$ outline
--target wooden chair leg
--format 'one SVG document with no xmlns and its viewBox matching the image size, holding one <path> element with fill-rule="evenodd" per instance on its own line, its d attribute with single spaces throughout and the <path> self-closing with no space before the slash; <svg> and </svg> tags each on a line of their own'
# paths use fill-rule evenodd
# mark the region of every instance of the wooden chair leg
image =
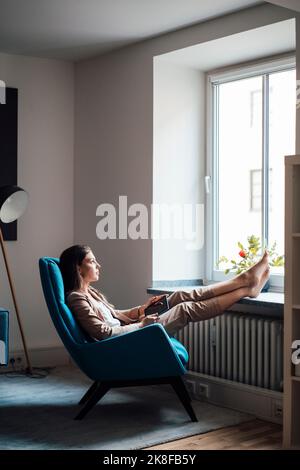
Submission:
<svg viewBox="0 0 300 470">
<path fill-rule="evenodd" d="M 92 394 L 93 394 L 96 389 L 98 385 L 98 383 L 96 380 L 87 391 L 84 395 L 79 402 L 79 405 L 86 403 L 86 402 Z"/>
<path fill-rule="evenodd" d="M 193 422 L 198 422 L 198 420 L 195 414 L 191 404 L 191 400 L 184 383 L 181 377 L 175 377 L 171 380 L 171 384 L 173 388 L 185 409 Z"/>
<path fill-rule="evenodd" d="M 91 394 L 84 406 L 78 414 L 74 419 L 79 420 L 83 419 L 86 415 L 98 402 L 107 392 L 110 388 L 111 387 L 105 384 L 98 383 L 96 388 L 92 395 Z"/>
</svg>

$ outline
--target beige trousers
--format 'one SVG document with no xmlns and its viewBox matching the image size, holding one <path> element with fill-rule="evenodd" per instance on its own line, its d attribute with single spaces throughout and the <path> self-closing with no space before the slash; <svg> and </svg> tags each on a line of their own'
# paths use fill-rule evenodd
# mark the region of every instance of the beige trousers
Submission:
<svg viewBox="0 0 300 470">
<path fill-rule="evenodd" d="M 167 296 L 170 308 L 167 312 L 160 315 L 158 322 L 162 324 L 168 333 L 172 335 L 191 322 L 197 322 L 211 318 L 221 314 L 223 311 L 211 287 L 204 286 L 190 291 L 177 291 Z"/>
</svg>

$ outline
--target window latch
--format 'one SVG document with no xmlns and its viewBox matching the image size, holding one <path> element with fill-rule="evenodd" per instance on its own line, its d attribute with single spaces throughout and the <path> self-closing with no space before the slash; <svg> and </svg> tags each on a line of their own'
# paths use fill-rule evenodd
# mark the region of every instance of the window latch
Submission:
<svg viewBox="0 0 300 470">
<path fill-rule="evenodd" d="M 206 194 L 210 194 L 210 185 L 211 177 L 209 176 L 205 176 L 205 190 Z"/>
</svg>

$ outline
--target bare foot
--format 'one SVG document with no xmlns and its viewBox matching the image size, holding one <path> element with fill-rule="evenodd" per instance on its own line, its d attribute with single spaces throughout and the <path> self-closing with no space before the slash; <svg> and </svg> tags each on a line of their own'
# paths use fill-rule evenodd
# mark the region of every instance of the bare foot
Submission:
<svg viewBox="0 0 300 470">
<path fill-rule="evenodd" d="M 269 265 L 269 262 L 268 253 L 266 249 L 261 259 L 255 264 L 245 272 L 241 274 L 241 278 L 243 278 L 243 280 L 246 286 L 247 286 L 251 289 L 256 289 L 257 287 L 260 283 L 261 279 Z"/>
<path fill-rule="evenodd" d="M 268 280 L 270 276 L 270 269 L 268 264 L 258 283 L 254 286 L 249 289 L 249 297 L 253 298 L 258 296 L 265 284 Z"/>
</svg>

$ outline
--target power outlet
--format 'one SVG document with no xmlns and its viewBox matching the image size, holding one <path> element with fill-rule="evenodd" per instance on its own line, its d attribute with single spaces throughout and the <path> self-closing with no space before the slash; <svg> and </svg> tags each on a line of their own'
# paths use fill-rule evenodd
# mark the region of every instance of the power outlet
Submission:
<svg viewBox="0 0 300 470">
<path fill-rule="evenodd" d="M 202 397 L 208 398 L 209 396 L 209 386 L 208 384 L 200 383 L 199 381 L 198 386 L 198 395 Z"/>
<path fill-rule="evenodd" d="M 196 385 L 195 381 L 191 380 L 185 380 L 185 384 L 187 388 L 189 393 L 194 397 L 196 392 Z"/>
<path fill-rule="evenodd" d="M 278 401 L 274 401 L 273 404 L 273 416 L 279 418 L 281 418 L 283 415 L 283 410 L 282 403 Z"/>
<path fill-rule="evenodd" d="M 23 357 L 21 356 L 15 355 L 17 356 L 11 356 L 9 360 L 9 364 L 15 369 L 19 369 L 23 367 Z"/>
<path fill-rule="evenodd" d="M 16 357 L 16 362 L 17 366 L 22 366 L 23 364 L 23 357 L 19 356 Z"/>
</svg>

